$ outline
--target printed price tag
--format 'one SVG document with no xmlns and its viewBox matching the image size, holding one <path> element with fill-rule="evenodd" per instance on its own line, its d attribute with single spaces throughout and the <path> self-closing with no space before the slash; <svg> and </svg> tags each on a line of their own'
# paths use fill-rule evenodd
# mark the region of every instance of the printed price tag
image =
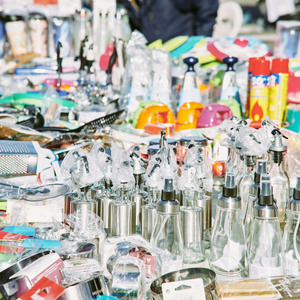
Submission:
<svg viewBox="0 0 300 300">
<path fill-rule="evenodd" d="M 198 279 L 193 279 L 174 282 L 164 283 L 162 284 L 163 298 L 165 300 L 204 300 L 206 299 L 204 287 L 202 278 L 196 278 Z"/>
</svg>

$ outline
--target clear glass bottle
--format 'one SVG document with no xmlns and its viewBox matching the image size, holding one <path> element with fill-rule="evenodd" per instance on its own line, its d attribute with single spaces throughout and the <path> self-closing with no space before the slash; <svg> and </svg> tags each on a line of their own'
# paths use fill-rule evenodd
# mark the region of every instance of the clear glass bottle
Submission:
<svg viewBox="0 0 300 300">
<path fill-rule="evenodd" d="M 249 277 L 256 278 L 266 278 L 272 276 L 278 276 L 283 275 L 284 271 L 283 266 L 283 262 L 282 239 L 278 214 L 278 209 L 276 205 L 276 201 L 273 197 L 271 182 L 268 180 L 261 180 L 260 193 L 257 203 L 253 209 L 253 219 L 251 227 L 249 251 Z"/>
<path fill-rule="evenodd" d="M 140 157 L 134 152 L 130 155 L 133 160 L 133 173 L 135 181 L 135 185 L 133 189 L 130 193 L 130 200 L 134 202 L 136 206 L 136 232 L 137 234 L 141 234 L 142 230 L 142 206 L 146 204 L 147 194 L 144 190 L 144 175 L 146 171 L 145 170 L 142 166 L 140 161 Z"/>
<path fill-rule="evenodd" d="M 280 225 L 282 230 L 284 229 L 285 221 L 285 211 L 289 198 L 290 187 L 289 186 L 289 179 L 285 170 L 284 165 L 284 154 L 286 153 L 287 147 L 282 144 L 281 134 L 275 134 L 275 140 L 273 144 L 270 148 L 270 152 L 272 153 L 272 159 L 269 173 L 271 178 L 271 183 L 273 188 L 273 192 L 276 197 L 279 214 Z"/>
<path fill-rule="evenodd" d="M 296 186 L 293 192 L 293 195 L 289 203 L 289 207 L 287 211 L 287 220 L 285 228 L 284 227 L 283 242 L 284 259 L 285 267 L 285 274 L 288 275 L 299 276 L 300 272 L 300 177 L 297 177 L 297 181 Z"/>
<path fill-rule="evenodd" d="M 216 216 L 212 230 L 210 260 L 210 266 L 216 273 L 227 276 L 240 274 L 245 271 L 246 257 L 246 246 L 245 241 L 244 228 L 241 216 L 241 200 L 237 193 L 237 187 L 235 183 L 235 178 L 234 174 L 230 172 L 226 174 L 225 183 L 222 194 L 220 194 L 217 206 Z"/>
<path fill-rule="evenodd" d="M 242 216 L 243 220 L 244 220 L 246 212 L 248 198 L 249 196 L 250 185 L 254 182 L 253 173 L 255 162 L 255 156 L 248 155 L 244 155 L 243 161 L 244 163 L 244 171 L 242 176 L 238 182 L 237 186 L 238 190 L 238 194 L 240 195 L 242 204 Z"/>
<path fill-rule="evenodd" d="M 188 188 L 184 188 L 182 192 L 183 196 L 183 201 L 184 205 L 181 209 L 180 216 L 181 214 L 181 219 L 183 238 L 183 262 L 187 264 L 193 264 L 202 262 L 205 260 L 204 239 L 203 235 L 204 229 L 203 227 L 204 223 L 204 219 L 203 208 L 195 207 L 195 193 L 194 189 Z"/>
<path fill-rule="evenodd" d="M 165 263 L 166 267 L 162 267 L 162 274 L 166 271 L 177 270 L 182 267 L 183 255 L 183 243 L 180 219 L 180 207 L 179 202 L 175 199 L 176 195 L 175 191 L 173 187 L 173 179 L 165 179 L 164 188 L 162 191 L 161 199 L 157 203 L 156 209 L 157 215 L 156 220 L 150 241 L 151 245 L 159 248 L 167 252 L 172 255 L 172 260 Z"/>
<path fill-rule="evenodd" d="M 245 217 L 244 215 L 245 235 L 247 241 L 248 241 L 250 234 L 250 226 L 252 222 L 253 218 L 253 207 L 255 206 L 256 202 L 258 199 L 260 184 L 260 178 L 261 174 L 265 174 L 267 170 L 267 160 L 258 159 L 256 163 L 256 170 L 254 174 L 254 180 L 252 184 L 251 185 L 250 183 L 248 196 L 245 198 L 246 206 Z"/>
</svg>

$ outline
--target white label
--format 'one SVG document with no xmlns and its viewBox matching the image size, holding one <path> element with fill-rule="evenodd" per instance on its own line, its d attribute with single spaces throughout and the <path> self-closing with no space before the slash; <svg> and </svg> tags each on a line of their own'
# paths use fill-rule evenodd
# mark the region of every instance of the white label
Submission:
<svg viewBox="0 0 300 300">
<path fill-rule="evenodd" d="M 165 300 L 204 300 L 206 299 L 204 287 L 202 278 L 196 278 L 198 279 L 193 279 L 173 282 L 165 283 L 162 284 L 163 298 Z"/>
</svg>

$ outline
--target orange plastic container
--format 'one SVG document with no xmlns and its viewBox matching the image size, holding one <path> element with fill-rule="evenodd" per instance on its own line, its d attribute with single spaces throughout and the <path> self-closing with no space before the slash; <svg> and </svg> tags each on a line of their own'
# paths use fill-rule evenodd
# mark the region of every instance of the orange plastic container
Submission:
<svg viewBox="0 0 300 300">
<path fill-rule="evenodd" d="M 196 128 L 199 117 L 204 107 L 202 103 L 194 102 L 186 102 L 180 107 L 178 112 L 177 115 L 176 129 L 177 131 Z"/>
<path fill-rule="evenodd" d="M 175 124 L 175 118 L 173 113 L 169 108 L 167 105 L 150 105 L 152 106 L 144 107 L 139 116 L 136 128 L 139 129 L 144 129 L 145 125 L 148 123 L 154 124 L 161 123 L 168 123 Z"/>
</svg>

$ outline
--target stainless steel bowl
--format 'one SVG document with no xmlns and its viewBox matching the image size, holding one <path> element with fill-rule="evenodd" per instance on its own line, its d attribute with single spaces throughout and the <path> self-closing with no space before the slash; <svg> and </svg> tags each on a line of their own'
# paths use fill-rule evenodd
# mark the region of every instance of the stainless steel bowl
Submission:
<svg viewBox="0 0 300 300">
<path fill-rule="evenodd" d="M 176 271 L 168 273 L 156 279 L 152 282 L 150 287 L 152 298 L 156 300 L 163 300 L 162 289 L 162 285 L 163 283 L 179 281 L 200 278 L 202 278 L 207 300 L 213 299 L 212 293 L 215 288 L 215 282 L 216 276 L 215 272 L 209 269 L 205 268 L 187 268 Z"/>
<path fill-rule="evenodd" d="M 97 295 L 110 295 L 108 283 L 108 279 L 101 275 L 100 276 L 80 282 L 71 286 L 67 287 L 63 294 L 57 299 L 60 300 L 83 300 L 92 299 L 97 297 Z"/>
<path fill-rule="evenodd" d="M 16 279 L 10 279 L 10 277 L 19 271 L 38 259 L 43 256 L 47 255 L 51 253 L 51 251 L 42 251 L 44 252 L 37 253 L 33 255 L 18 261 L 6 269 L 0 272 L 0 299 L 11 299 L 12 295 L 13 297 L 20 288 L 20 286 L 18 286 L 18 280 Z"/>
</svg>

